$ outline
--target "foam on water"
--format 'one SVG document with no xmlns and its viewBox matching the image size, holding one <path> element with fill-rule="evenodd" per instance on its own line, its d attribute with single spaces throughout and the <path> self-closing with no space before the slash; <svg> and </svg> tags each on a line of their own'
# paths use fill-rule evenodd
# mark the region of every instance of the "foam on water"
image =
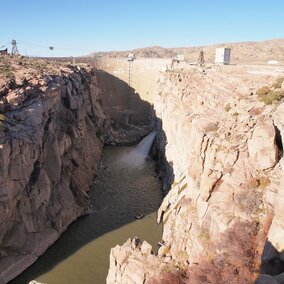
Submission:
<svg viewBox="0 0 284 284">
<path fill-rule="evenodd" d="M 119 157 L 114 165 L 114 167 L 124 168 L 135 167 L 140 167 L 144 165 L 147 157 L 148 157 L 151 148 L 153 143 L 156 136 L 156 131 L 155 131 L 153 132 L 152 132 L 147 136 L 134 148 L 131 151 L 127 152 L 121 154 L 121 157 Z"/>
</svg>

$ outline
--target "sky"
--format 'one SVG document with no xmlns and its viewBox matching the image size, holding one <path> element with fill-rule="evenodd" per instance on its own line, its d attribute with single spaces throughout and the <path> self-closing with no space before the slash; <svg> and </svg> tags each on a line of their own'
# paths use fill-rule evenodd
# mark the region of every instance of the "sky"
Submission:
<svg viewBox="0 0 284 284">
<path fill-rule="evenodd" d="M 207 45 L 216 43 L 250 41 L 264 40 L 284 37 L 284 0 L 147 0 L 12 0 L 0 0 L 0 15 L 1 20 L 0 37 L 0 49 L 5 44 L 11 51 L 11 39 L 17 39 L 19 52 L 24 55 L 43 56 L 74 56 L 85 55 L 95 51 L 128 50 L 136 48 L 157 45 L 165 47 L 181 47 Z M 49 46 L 54 46 L 53 50 L 49 50 Z"/>
</svg>

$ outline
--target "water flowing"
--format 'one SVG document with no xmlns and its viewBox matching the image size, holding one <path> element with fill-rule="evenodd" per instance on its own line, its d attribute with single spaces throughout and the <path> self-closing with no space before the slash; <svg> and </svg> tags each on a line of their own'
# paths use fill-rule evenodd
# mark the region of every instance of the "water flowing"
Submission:
<svg viewBox="0 0 284 284">
<path fill-rule="evenodd" d="M 116 164 L 113 165 L 116 167 L 123 168 L 123 167 L 127 168 L 132 167 L 140 167 L 144 165 L 147 159 L 153 143 L 156 136 L 156 131 L 152 132 L 147 136 L 134 148 L 129 152 L 123 155 L 118 159 Z"/>
<path fill-rule="evenodd" d="M 14 280 L 10 284 L 26 284 L 33 279 L 43 283 L 52 284 L 75 284 L 79 283 L 90 284 L 96 283 L 101 284 L 105 283 L 109 265 L 109 254 L 111 248 L 118 244 L 123 244 L 128 238 L 138 236 L 152 244 L 154 251 L 157 247 L 157 242 L 161 240 L 162 228 L 156 224 L 156 212 L 162 200 L 161 184 L 155 173 L 155 164 L 151 159 L 145 161 L 155 137 L 155 132 L 146 137 L 135 147 L 104 147 L 102 165 L 94 184 L 91 196 L 92 214 L 76 220 L 60 238 L 35 264 Z M 136 216 L 146 216 L 138 220 Z"/>
</svg>

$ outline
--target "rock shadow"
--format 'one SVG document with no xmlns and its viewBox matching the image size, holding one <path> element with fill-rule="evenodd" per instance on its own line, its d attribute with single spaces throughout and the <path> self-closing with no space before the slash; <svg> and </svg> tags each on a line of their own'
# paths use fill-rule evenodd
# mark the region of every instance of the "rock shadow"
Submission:
<svg viewBox="0 0 284 284">
<path fill-rule="evenodd" d="M 261 258 L 260 275 L 253 284 L 267 284 L 280 283 L 284 283 L 284 251 L 278 252 L 278 250 L 273 246 L 271 242 L 267 239 L 265 243 L 265 244 Z"/>
<path fill-rule="evenodd" d="M 101 70 L 94 72 L 97 76 L 98 85 L 102 92 L 102 103 L 108 116 L 112 119 L 113 123 L 118 127 L 123 127 L 125 131 L 130 133 L 134 128 L 138 137 L 142 137 L 154 129 L 158 130 L 156 141 L 151 152 L 152 159 L 156 161 L 156 168 L 157 174 L 153 176 L 153 181 L 162 180 L 162 184 L 160 192 L 161 196 L 159 202 L 152 202 L 150 206 L 145 206 L 147 196 L 141 199 L 138 194 L 131 193 L 132 197 L 127 197 L 126 203 L 122 207 L 118 199 L 112 202 L 117 202 L 117 208 L 114 210 L 107 208 L 94 209 L 92 214 L 80 218 L 69 226 L 67 230 L 61 236 L 33 265 L 16 278 L 8 283 L 13 284 L 26 284 L 51 270 L 58 264 L 74 254 L 84 246 L 102 236 L 136 220 L 136 216 L 140 214 L 147 215 L 157 211 L 162 201 L 162 195 L 166 195 L 174 179 L 173 168 L 171 163 L 166 160 L 165 153 L 165 147 L 167 143 L 167 138 L 163 130 L 161 119 L 157 118 L 153 106 L 149 102 L 142 100 L 132 87 L 125 82 L 114 76 Z M 111 203 L 112 197 L 109 193 L 99 192 L 98 198 L 108 197 Z M 96 192 L 96 179 L 92 190 Z M 101 167 L 100 171 L 107 171 L 108 169 Z M 115 217 L 124 215 L 122 219 Z M 146 182 L 142 178 L 141 183 Z M 106 183 L 110 178 L 106 178 Z M 99 204 L 99 199 L 95 203 Z M 136 179 L 139 181 L 139 175 Z"/>
</svg>

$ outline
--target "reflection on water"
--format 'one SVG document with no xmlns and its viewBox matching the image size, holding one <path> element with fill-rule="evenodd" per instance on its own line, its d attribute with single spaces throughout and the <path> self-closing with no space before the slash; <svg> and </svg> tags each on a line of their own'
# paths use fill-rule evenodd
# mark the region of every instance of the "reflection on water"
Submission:
<svg viewBox="0 0 284 284">
<path fill-rule="evenodd" d="M 153 161 L 147 161 L 139 162 L 139 167 L 135 169 L 135 154 L 132 158 L 133 164 L 125 164 L 125 158 L 134 153 L 134 147 L 106 147 L 104 150 L 101 170 L 95 182 L 91 197 L 92 203 L 92 213 L 88 216 L 81 218 L 73 224 L 69 228 L 61 237 L 32 267 L 25 271 L 22 275 L 11 282 L 13 284 L 27 284 L 30 280 L 35 279 L 40 282 L 51 284 L 104 284 L 109 266 L 109 256 L 110 248 L 123 243 L 130 237 L 138 236 L 142 239 L 146 239 L 155 249 L 157 243 L 161 238 L 161 226 L 156 226 L 156 211 L 162 200 L 161 187 L 160 182 L 155 175 Z M 137 221 L 134 217 L 141 214 L 146 215 L 143 219 Z"/>
</svg>

